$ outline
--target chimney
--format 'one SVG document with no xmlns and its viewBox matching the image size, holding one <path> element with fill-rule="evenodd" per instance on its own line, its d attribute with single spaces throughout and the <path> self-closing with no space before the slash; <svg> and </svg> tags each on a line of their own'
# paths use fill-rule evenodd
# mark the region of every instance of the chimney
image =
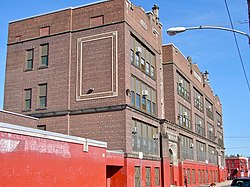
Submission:
<svg viewBox="0 0 250 187">
<path fill-rule="evenodd" d="M 152 9 L 152 11 L 157 22 L 159 21 L 159 8 L 155 3 Z"/>
</svg>

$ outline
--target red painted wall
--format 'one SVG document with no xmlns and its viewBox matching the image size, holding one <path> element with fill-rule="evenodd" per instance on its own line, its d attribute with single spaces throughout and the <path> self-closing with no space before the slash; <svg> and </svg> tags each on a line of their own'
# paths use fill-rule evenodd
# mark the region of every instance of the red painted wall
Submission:
<svg viewBox="0 0 250 187">
<path fill-rule="evenodd" d="M 51 140 L 2 132 L 0 132 L 0 161 L 1 165 L 0 172 L 0 186 L 24 186 L 35 187 L 64 186 L 77 187 L 82 186 L 97 187 L 106 187 L 106 150 L 105 148 L 89 146 L 88 152 L 83 152 L 83 145 L 75 143 L 71 143 L 60 141 Z"/>
</svg>

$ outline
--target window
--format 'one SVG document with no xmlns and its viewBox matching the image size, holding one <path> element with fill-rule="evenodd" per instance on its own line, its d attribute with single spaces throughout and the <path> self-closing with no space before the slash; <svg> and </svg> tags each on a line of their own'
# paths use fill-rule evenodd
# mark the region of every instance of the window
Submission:
<svg viewBox="0 0 250 187">
<path fill-rule="evenodd" d="M 37 129 L 46 131 L 46 125 L 37 125 Z"/>
<path fill-rule="evenodd" d="M 183 135 L 180 135 L 181 143 L 181 150 L 182 158 L 185 159 L 193 159 L 194 155 L 193 154 L 193 149 L 194 147 L 192 138 L 187 137 Z"/>
<path fill-rule="evenodd" d="M 194 103 L 195 109 L 196 107 L 199 111 L 203 112 L 203 97 L 201 93 L 197 90 L 194 88 Z"/>
<path fill-rule="evenodd" d="M 39 87 L 39 108 L 43 108 L 47 107 L 47 84 L 40 84 Z"/>
<path fill-rule="evenodd" d="M 133 35 L 131 33 L 130 50 L 130 58 L 131 64 L 135 65 L 138 68 L 143 72 L 149 76 L 154 79 L 155 77 L 155 64 L 156 66 L 155 60 L 155 56 L 151 50 L 142 42 Z"/>
<path fill-rule="evenodd" d="M 137 108 L 142 110 L 148 113 L 155 115 L 157 114 L 156 101 L 156 91 L 154 90 L 149 86 L 140 80 L 132 76 L 131 79 L 131 104 Z"/>
<path fill-rule="evenodd" d="M 209 159 L 209 163 L 217 164 L 217 152 L 215 148 L 211 146 L 208 146 L 208 153 Z"/>
<path fill-rule="evenodd" d="M 215 133 L 214 126 L 209 123 L 207 123 L 207 136 L 210 140 L 215 141 L 216 138 Z"/>
<path fill-rule="evenodd" d="M 178 117 L 179 121 L 179 125 L 187 129 L 192 130 L 191 120 L 190 117 L 190 110 L 188 109 L 184 106 L 180 104 L 179 105 L 179 113 Z"/>
<path fill-rule="evenodd" d="M 195 129 L 197 134 L 204 136 L 205 136 L 205 128 L 203 119 L 197 115 L 195 115 L 195 126 L 196 128 Z"/>
<path fill-rule="evenodd" d="M 218 143 L 219 145 L 223 147 L 224 143 L 223 142 L 223 134 L 221 132 L 217 131 Z"/>
<path fill-rule="evenodd" d="M 146 71 L 145 69 L 146 74 L 148 74 L 149 76 L 150 72 L 150 66 L 149 62 L 146 62 Z"/>
<path fill-rule="evenodd" d="M 205 162 L 206 158 L 206 153 L 207 155 L 206 151 L 206 147 L 205 143 L 199 142 L 201 141 L 196 141 L 197 155 L 197 159 L 198 161 L 202 161 Z"/>
<path fill-rule="evenodd" d="M 132 150 L 136 152 L 140 152 L 149 153 L 157 155 L 158 153 L 158 139 L 153 137 L 158 134 L 158 128 L 143 122 L 139 121 L 135 119 L 132 119 Z"/>
<path fill-rule="evenodd" d="M 26 89 L 24 90 L 25 92 L 25 108 L 26 112 L 27 110 L 31 110 L 31 105 L 32 93 L 32 89 Z"/>
<path fill-rule="evenodd" d="M 146 186 L 151 186 L 151 168 L 150 167 L 146 167 Z"/>
<path fill-rule="evenodd" d="M 26 59 L 25 70 L 32 70 L 33 68 L 33 63 L 34 53 L 34 49 L 30 49 L 26 51 Z"/>
<path fill-rule="evenodd" d="M 141 174 L 140 167 L 139 166 L 135 166 L 134 169 L 134 186 L 137 187 L 141 187 Z"/>
<path fill-rule="evenodd" d="M 189 83 L 181 74 L 177 72 L 177 93 L 182 97 L 189 102 L 190 102 L 190 88 Z"/>
<path fill-rule="evenodd" d="M 223 127 L 222 123 L 222 119 L 221 114 L 216 111 L 215 116 L 216 122 L 218 127 L 221 128 Z"/>
<path fill-rule="evenodd" d="M 211 102 L 209 102 L 206 98 L 206 114 L 209 118 L 213 120 L 214 116 L 213 115 L 213 106 Z"/>
<path fill-rule="evenodd" d="M 39 47 L 41 47 L 41 56 L 40 65 L 43 67 L 47 67 L 48 66 L 48 62 L 49 50 L 49 44 L 43 44 Z"/>
<path fill-rule="evenodd" d="M 135 65 L 139 67 L 140 65 L 140 58 L 138 53 L 136 53 L 136 61 Z"/>
<path fill-rule="evenodd" d="M 157 166 L 155 169 L 155 186 L 159 186 L 160 184 L 160 174 L 159 169 Z"/>
<path fill-rule="evenodd" d="M 134 64 L 134 52 L 131 48 L 130 52 L 130 56 L 131 64 Z"/>
</svg>

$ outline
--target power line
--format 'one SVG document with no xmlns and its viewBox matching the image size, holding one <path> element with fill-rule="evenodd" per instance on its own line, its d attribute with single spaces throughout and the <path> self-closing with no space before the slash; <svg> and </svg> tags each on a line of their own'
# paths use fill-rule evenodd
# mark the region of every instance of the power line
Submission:
<svg viewBox="0 0 250 187">
<path fill-rule="evenodd" d="M 245 78 L 249 91 L 250 91 L 250 87 L 249 83 L 245 69 L 241 54 L 238 43 L 235 32 L 233 32 L 236 45 L 240 60 L 241 64 L 244 74 Z M 230 21 L 232 29 L 234 30 L 234 28 L 230 13 L 228 6 L 227 1 L 225 0 L 225 4 L 227 9 L 227 11 Z"/>
<path fill-rule="evenodd" d="M 250 136 L 241 137 L 243 136 L 239 137 L 235 136 L 229 136 L 227 137 L 223 137 L 226 139 L 250 139 Z"/>
</svg>

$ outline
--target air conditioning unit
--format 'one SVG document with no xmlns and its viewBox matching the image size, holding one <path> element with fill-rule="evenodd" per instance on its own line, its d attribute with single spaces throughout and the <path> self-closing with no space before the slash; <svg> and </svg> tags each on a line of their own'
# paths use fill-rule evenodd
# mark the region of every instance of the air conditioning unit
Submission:
<svg viewBox="0 0 250 187">
<path fill-rule="evenodd" d="M 153 137 L 154 140 L 158 140 L 159 138 L 159 134 L 154 134 Z"/>
<path fill-rule="evenodd" d="M 149 94 L 148 90 L 142 90 L 142 95 L 144 96 L 148 96 Z"/>
<path fill-rule="evenodd" d="M 214 154 L 215 153 L 213 149 L 211 152 L 211 154 Z"/>
<path fill-rule="evenodd" d="M 133 127 L 132 132 L 132 134 L 137 134 L 138 130 L 138 128 L 137 127 Z"/>
<path fill-rule="evenodd" d="M 190 148 L 194 148 L 194 144 L 192 142 L 190 145 Z"/>
<path fill-rule="evenodd" d="M 213 128 L 211 128 L 210 127 L 209 132 L 213 132 Z"/>
<path fill-rule="evenodd" d="M 187 114 L 189 113 L 185 112 L 183 113 L 184 117 L 187 117 L 189 115 Z"/>
<path fill-rule="evenodd" d="M 204 150 L 203 147 L 200 147 L 200 150 L 203 151 Z"/>
<path fill-rule="evenodd" d="M 221 123 L 219 122 L 216 124 L 219 126 L 221 126 Z"/>
<path fill-rule="evenodd" d="M 211 109 L 212 107 L 213 106 L 209 105 L 208 108 Z"/>
<path fill-rule="evenodd" d="M 179 85 L 183 85 L 183 80 L 179 80 Z"/>
<path fill-rule="evenodd" d="M 136 49 L 136 53 L 140 53 L 138 54 L 142 53 L 142 48 L 141 47 L 137 47 Z"/>
<path fill-rule="evenodd" d="M 201 98 L 200 94 L 199 96 L 198 94 L 197 99 L 200 100 Z"/>
<path fill-rule="evenodd" d="M 220 134 L 219 139 L 222 139 L 222 135 L 221 136 Z"/>
<path fill-rule="evenodd" d="M 202 123 L 201 121 L 198 121 L 198 122 L 199 127 Z"/>
</svg>

